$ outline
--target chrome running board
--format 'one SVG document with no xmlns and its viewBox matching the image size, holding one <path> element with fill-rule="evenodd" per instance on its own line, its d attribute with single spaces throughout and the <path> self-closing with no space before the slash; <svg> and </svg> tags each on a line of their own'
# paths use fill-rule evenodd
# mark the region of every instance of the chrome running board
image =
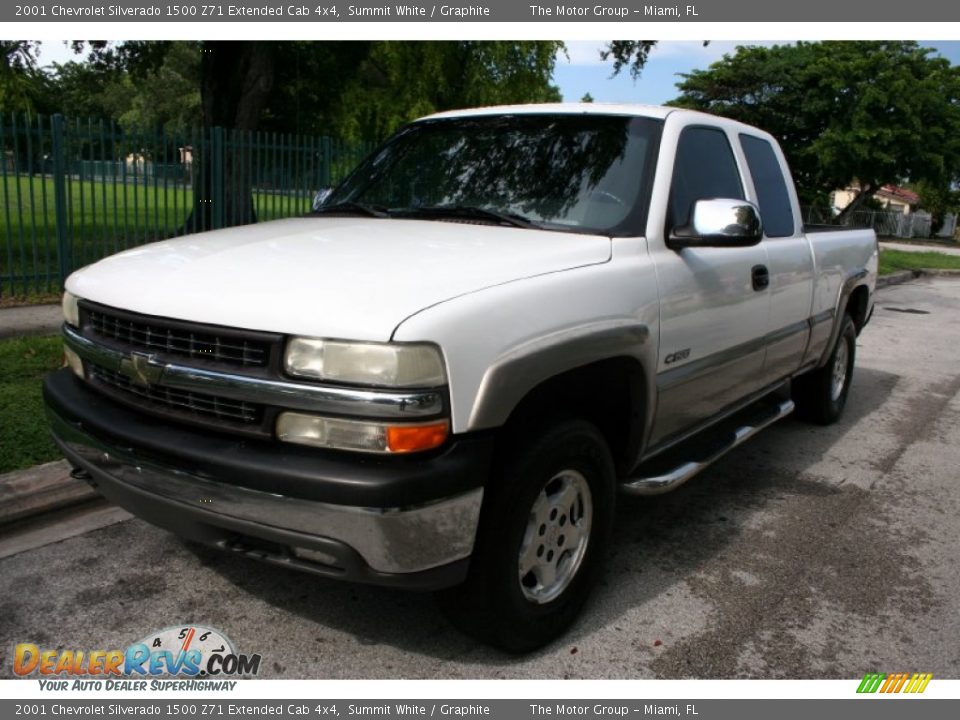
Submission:
<svg viewBox="0 0 960 720">
<path fill-rule="evenodd" d="M 625 481 L 621 487 L 624 492 L 635 495 L 658 495 L 675 489 L 716 461 L 728 452 L 744 442 L 766 427 L 782 419 L 793 412 L 795 406 L 792 400 L 784 400 L 773 408 L 773 412 L 758 416 L 749 423 L 738 426 L 733 430 L 729 441 L 704 459 L 684 462 L 666 472 L 649 476 L 639 476 Z"/>
</svg>

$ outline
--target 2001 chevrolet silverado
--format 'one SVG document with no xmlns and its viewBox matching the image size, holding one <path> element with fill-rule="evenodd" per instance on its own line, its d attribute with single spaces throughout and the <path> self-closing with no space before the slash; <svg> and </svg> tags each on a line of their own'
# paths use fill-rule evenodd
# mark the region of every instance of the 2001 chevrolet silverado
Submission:
<svg viewBox="0 0 960 720">
<path fill-rule="evenodd" d="M 872 230 L 804 229 L 785 159 L 771 135 L 736 122 L 683 110 L 637 106 L 541 105 L 445 112 L 411 123 L 372 154 L 307 217 L 215 231 L 125 251 L 70 275 L 64 296 L 66 367 L 45 379 L 45 403 L 56 441 L 70 462 L 109 499 L 160 527 L 261 560 L 347 580 L 421 589 L 438 589 L 459 624 L 506 650 L 527 651 L 557 637 L 579 612 L 597 575 L 609 539 L 618 492 L 652 494 L 671 490 L 766 425 L 797 409 L 818 423 L 832 423 L 843 411 L 852 375 L 857 335 L 871 315 L 879 252 Z"/>
</svg>

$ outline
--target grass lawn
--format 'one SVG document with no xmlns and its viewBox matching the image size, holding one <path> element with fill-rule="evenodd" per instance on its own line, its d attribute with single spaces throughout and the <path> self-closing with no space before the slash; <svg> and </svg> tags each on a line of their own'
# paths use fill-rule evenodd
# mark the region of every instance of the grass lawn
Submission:
<svg viewBox="0 0 960 720">
<path fill-rule="evenodd" d="M 879 262 L 879 275 L 886 275 L 903 270 L 932 269 L 960 269 L 960 257 L 934 251 L 926 252 L 913 252 L 888 249 L 881 248 Z"/>
<path fill-rule="evenodd" d="M 62 361 L 62 341 L 59 336 L 17 338 L 0 341 L 0 474 L 57 459 L 61 456 L 51 439 L 43 411 L 41 396 L 41 379 L 47 372 L 60 366 Z"/>
</svg>

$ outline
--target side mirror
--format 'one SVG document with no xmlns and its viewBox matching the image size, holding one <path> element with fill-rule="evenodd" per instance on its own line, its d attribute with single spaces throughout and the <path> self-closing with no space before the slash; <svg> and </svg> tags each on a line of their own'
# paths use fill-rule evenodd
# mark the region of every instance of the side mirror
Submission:
<svg viewBox="0 0 960 720">
<path fill-rule="evenodd" d="M 314 196 L 312 203 L 312 208 L 314 211 L 319 209 L 323 203 L 332 192 L 333 188 L 328 187 L 318 190 Z"/>
<path fill-rule="evenodd" d="M 762 225 L 758 208 L 748 201 L 735 199 L 701 199 L 694 203 L 688 224 L 674 228 L 667 240 L 667 246 L 677 251 L 685 247 L 742 247 L 756 245 L 763 237 Z"/>
</svg>

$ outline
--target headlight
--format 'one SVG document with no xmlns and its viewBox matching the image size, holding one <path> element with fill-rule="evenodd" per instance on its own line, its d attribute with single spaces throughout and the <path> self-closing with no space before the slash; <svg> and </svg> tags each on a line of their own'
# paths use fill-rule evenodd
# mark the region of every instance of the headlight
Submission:
<svg viewBox="0 0 960 720">
<path fill-rule="evenodd" d="M 63 315 L 66 323 L 74 327 L 79 327 L 79 319 L 78 298 L 66 290 L 63 295 L 62 302 Z"/>
<path fill-rule="evenodd" d="M 285 370 L 292 375 L 342 383 L 403 388 L 416 387 L 436 387 L 446 383 L 443 360 L 437 346 L 426 344 L 359 343 L 299 337 L 295 337 L 288 342 L 285 357 Z"/>
</svg>

